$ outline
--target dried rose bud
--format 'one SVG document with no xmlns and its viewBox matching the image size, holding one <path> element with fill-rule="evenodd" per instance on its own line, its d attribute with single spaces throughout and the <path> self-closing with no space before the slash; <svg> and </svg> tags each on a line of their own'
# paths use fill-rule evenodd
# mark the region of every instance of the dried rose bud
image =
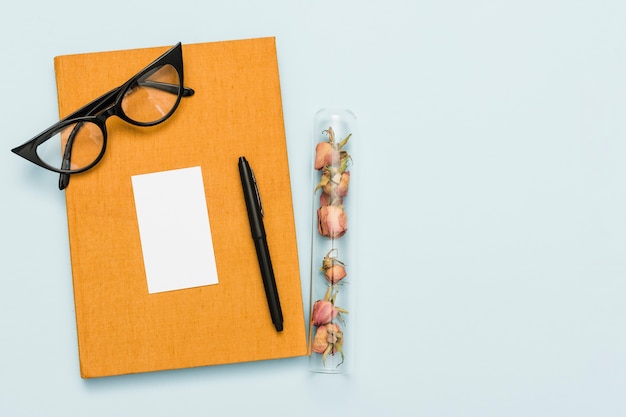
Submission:
<svg viewBox="0 0 626 417">
<path fill-rule="evenodd" d="M 333 145 L 328 142 L 321 142 L 316 145 L 315 170 L 321 170 L 326 164 L 325 160 L 327 156 L 333 149 Z"/>
<path fill-rule="evenodd" d="M 343 342 L 343 334 L 339 325 L 335 323 L 329 323 L 325 325 L 318 327 L 312 344 L 312 348 L 313 352 L 322 354 L 326 355 L 330 354 L 334 354 L 338 351 L 341 351 Z"/>
<path fill-rule="evenodd" d="M 330 238 L 338 238 L 344 235 L 347 231 L 347 217 L 343 208 L 338 206 L 326 206 L 320 207 L 317 211 L 318 219 L 318 232 L 323 236 Z"/>
<path fill-rule="evenodd" d="M 324 271 L 324 274 L 327 281 L 332 284 L 336 284 L 346 277 L 347 274 L 344 265 L 335 264 L 329 268 Z"/>
<path fill-rule="evenodd" d="M 338 351 L 341 355 L 342 360 L 340 364 L 343 363 L 344 358 L 343 347 L 343 332 L 337 323 L 329 323 L 316 329 L 316 333 L 312 345 L 312 351 L 319 354 L 322 354 L 322 363 L 324 363 L 328 355 L 335 355 Z"/>
<path fill-rule="evenodd" d="M 312 314 L 312 321 L 314 326 L 320 326 L 326 324 L 330 322 L 337 316 L 338 312 L 332 303 L 328 301 L 324 300 L 319 300 L 314 303 Z"/>
<path fill-rule="evenodd" d="M 329 344 L 327 340 L 328 336 L 328 331 L 325 326 L 317 327 L 315 336 L 312 344 L 312 348 L 313 352 L 321 354 L 325 353 L 326 349 L 328 348 Z"/>
<path fill-rule="evenodd" d="M 325 364 L 326 359 L 329 354 L 333 355 L 338 352 L 341 354 L 342 362 L 341 360 L 340 366 L 344 359 L 343 346 L 343 333 L 341 329 L 338 324 L 334 323 L 330 323 L 322 327 L 318 328 L 318 330 L 322 328 L 326 329 L 326 339 L 327 345 L 322 357 L 322 362 Z"/>
<path fill-rule="evenodd" d="M 327 253 L 323 259 L 320 271 L 324 272 L 325 277 L 329 283 L 333 285 L 336 284 L 344 278 L 345 278 L 347 274 L 345 268 L 345 264 L 336 257 L 331 255 L 338 253 L 337 249 L 333 248 Z M 332 298 L 332 287 L 331 292 L 327 294 L 328 299 Z"/>
<path fill-rule="evenodd" d="M 342 149 L 348 142 L 352 134 L 350 134 L 338 143 L 335 140 L 335 134 L 331 126 L 326 130 L 322 132 L 328 135 L 328 142 L 320 142 L 316 145 L 315 168 L 317 171 L 327 166 L 333 166 L 340 167 L 341 172 L 345 171 L 347 161 L 350 157 L 346 151 Z"/>
</svg>

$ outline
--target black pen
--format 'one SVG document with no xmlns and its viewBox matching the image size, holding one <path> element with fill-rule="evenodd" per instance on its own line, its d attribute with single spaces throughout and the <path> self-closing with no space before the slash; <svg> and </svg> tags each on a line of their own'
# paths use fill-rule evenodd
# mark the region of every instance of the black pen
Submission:
<svg viewBox="0 0 626 417">
<path fill-rule="evenodd" d="M 272 321 L 276 328 L 279 332 L 283 330 L 283 318 L 272 265 L 263 222 L 263 210 L 257 182 L 253 171 L 245 157 L 241 156 L 238 163 L 242 185 L 252 236 L 254 242 Z"/>
</svg>

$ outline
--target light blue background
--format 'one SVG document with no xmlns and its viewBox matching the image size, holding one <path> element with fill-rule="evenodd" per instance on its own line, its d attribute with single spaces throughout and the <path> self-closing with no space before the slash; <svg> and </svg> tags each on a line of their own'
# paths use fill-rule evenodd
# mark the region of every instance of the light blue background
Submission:
<svg viewBox="0 0 626 417">
<path fill-rule="evenodd" d="M 480 0 L 342 1 L 338 0 L 194 1 L 112 1 L 98 3 L 66 0 L 40 2 L 28 1 L 5 3 L 0 14 L 1 59 L 0 72 L 0 175 L 2 187 L 0 259 L 0 416 L 449 416 L 453 417 L 528 416 L 626 416 L 626 185 L 626 3 L 622 0 Z M 310 238 L 310 141 L 313 114 L 321 107 L 337 104 L 351 108 L 359 117 L 358 180 L 358 295 L 357 368 L 348 376 L 312 374 L 304 358 L 88 380 L 79 377 L 64 197 L 56 188 L 57 176 L 33 166 L 8 151 L 58 119 L 52 57 L 63 54 L 246 38 L 276 35 L 305 303 L 307 309 Z"/>
</svg>

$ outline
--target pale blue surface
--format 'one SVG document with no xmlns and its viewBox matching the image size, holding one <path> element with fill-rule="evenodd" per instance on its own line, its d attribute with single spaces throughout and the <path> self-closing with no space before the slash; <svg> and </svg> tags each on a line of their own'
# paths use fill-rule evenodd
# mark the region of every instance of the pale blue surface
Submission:
<svg viewBox="0 0 626 417">
<path fill-rule="evenodd" d="M 104 3 L 61 0 L 52 2 L 11 2 L 0 12 L 0 34 L 2 38 L 0 172 L 3 179 L 0 252 L 0 416 L 445 416 L 455 417 L 626 416 L 626 121 L 626 4 L 623 0 L 383 1 L 276 0 L 256 1 L 111 1 Z M 89 380 L 79 378 L 64 198 L 56 188 L 57 178 L 8 152 L 56 120 L 57 112 L 52 57 L 63 54 L 276 35 L 293 185 L 304 297 L 307 308 L 310 237 L 309 159 L 312 116 L 321 107 L 337 104 L 351 108 L 359 117 L 361 173 L 360 184 L 357 367 L 351 376 L 311 374 L 305 358 Z"/>
</svg>

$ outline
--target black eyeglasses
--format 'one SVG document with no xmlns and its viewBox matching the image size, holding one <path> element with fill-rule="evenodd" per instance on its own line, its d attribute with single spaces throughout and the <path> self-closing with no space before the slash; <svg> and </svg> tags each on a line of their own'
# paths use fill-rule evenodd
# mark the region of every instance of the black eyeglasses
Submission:
<svg viewBox="0 0 626 417">
<path fill-rule="evenodd" d="M 167 120 L 176 110 L 182 97 L 187 97 L 195 94 L 192 89 L 183 86 L 183 76 L 182 45 L 180 42 L 122 85 L 110 91 L 79 109 L 25 143 L 11 151 L 43 168 L 61 174 L 59 180 L 59 190 L 65 189 L 69 183 L 69 175 L 83 172 L 92 168 L 99 162 L 105 153 L 107 137 L 106 120 L 113 115 L 133 125 L 140 126 L 152 126 Z"/>
</svg>

